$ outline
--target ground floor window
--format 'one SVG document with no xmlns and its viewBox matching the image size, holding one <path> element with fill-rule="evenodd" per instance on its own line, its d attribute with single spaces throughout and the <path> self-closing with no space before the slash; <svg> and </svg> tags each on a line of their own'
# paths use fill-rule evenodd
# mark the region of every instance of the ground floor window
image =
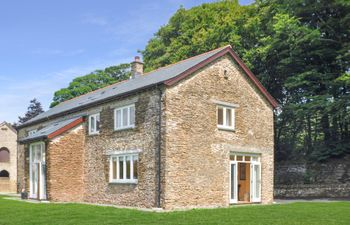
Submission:
<svg viewBox="0 0 350 225">
<path fill-rule="evenodd" d="M 1 170 L 3 171 L 0 171 L 0 177 L 5 178 L 9 178 L 9 172 L 5 170 Z"/>
<path fill-rule="evenodd" d="M 123 154 L 119 155 L 112 155 L 110 159 L 110 182 L 113 183 L 137 183 L 138 179 L 138 154 Z"/>
</svg>

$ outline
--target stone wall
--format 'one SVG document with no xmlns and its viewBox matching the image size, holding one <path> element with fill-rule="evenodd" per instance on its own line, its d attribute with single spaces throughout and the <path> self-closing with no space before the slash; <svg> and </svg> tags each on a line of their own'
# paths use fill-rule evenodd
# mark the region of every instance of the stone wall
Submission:
<svg viewBox="0 0 350 225">
<path fill-rule="evenodd" d="M 84 201 L 88 202 L 113 204 L 118 205 L 149 208 L 156 207 L 156 154 L 158 131 L 158 113 L 159 93 L 157 89 L 153 89 L 129 97 L 113 103 L 103 105 L 100 112 L 101 124 L 100 135 L 86 136 L 85 174 L 85 194 Z M 139 156 L 138 177 L 138 184 L 133 184 L 109 183 L 109 160 L 108 151 L 113 151 L 124 152 L 131 150 L 140 150 Z M 114 108 L 131 103 L 135 103 L 135 128 L 126 130 L 114 131 L 113 116 Z"/>
<path fill-rule="evenodd" d="M 165 159 L 165 167 L 164 184 L 165 192 L 163 198 L 164 208 L 229 206 L 229 152 L 257 153 L 261 155 L 262 161 L 262 202 L 270 204 L 273 200 L 273 111 L 271 107 L 260 94 L 230 57 L 222 57 L 205 68 L 174 86 L 166 90 L 165 108 L 166 129 L 165 138 L 165 150 L 162 154 Z M 216 105 L 212 100 L 217 100 L 240 105 L 236 110 L 236 131 L 218 130 L 217 126 Z M 226 70 L 227 79 L 224 75 Z"/>
<path fill-rule="evenodd" d="M 84 176 L 84 158 L 85 150 L 84 146 L 85 140 L 85 132 L 82 125 L 74 128 L 63 135 L 56 137 L 49 142 L 47 148 L 46 160 L 47 170 L 47 196 L 50 201 L 71 202 L 80 202 L 83 200 L 84 186 L 83 180 Z"/>
<path fill-rule="evenodd" d="M 78 112 L 61 119 L 67 119 L 79 115 L 87 115 L 99 112 L 101 120 L 100 133 L 97 135 L 89 135 L 87 129 L 89 123 L 85 122 L 82 129 L 78 131 L 74 130 L 65 133 L 49 142 L 47 149 L 47 193 L 50 201 L 67 201 L 78 202 L 82 201 L 86 202 L 112 204 L 124 206 L 143 207 L 156 207 L 156 185 L 157 181 L 156 170 L 156 148 L 158 147 L 159 93 L 159 89 L 150 89 L 141 93 L 135 93 L 134 95 L 97 106 L 84 111 Z M 109 159 L 108 152 L 113 151 L 123 153 L 124 151 L 140 149 L 138 171 L 139 171 L 138 184 L 123 184 L 109 183 Z M 114 131 L 113 116 L 114 108 L 130 104 L 135 103 L 136 117 L 135 128 L 126 130 Z M 19 148 L 19 170 L 21 187 L 25 187 L 29 192 L 29 144 L 23 145 L 22 143 Z M 19 138 L 26 136 L 27 131 L 47 124 L 58 120 L 53 120 L 22 129 L 19 132 Z M 81 176 L 83 176 L 83 181 L 80 180 Z M 83 170 L 80 169 L 83 163 Z M 25 186 L 23 180 L 26 180 Z"/>
<path fill-rule="evenodd" d="M 229 206 L 229 155 L 233 152 L 260 154 L 262 163 L 262 203 L 272 203 L 273 196 L 273 111 L 270 105 L 234 62 L 230 58 L 225 56 L 215 61 L 205 68 L 174 86 L 164 90 L 161 105 L 162 109 L 161 184 L 161 207 L 168 209 L 191 207 L 204 207 Z M 48 180 L 48 196 L 55 201 L 79 201 L 151 208 L 157 206 L 157 152 L 159 137 L 159 90 L 154 88 L 122 98 L 59 119 L 67 119 L 79 115 L 87 115 L 100 112 L 101 124 L 99 135 L 89 135 L 85 128 L 76 133 L 66 133 L 57 141 L 53 140 L 48 147 Z M 138 184 L 123 184 L 109 183 L 109 151 L 122 153 L 131 150 L 139 150 Z M 212 99 L 240 105 L 236 110 L 236 131 L 217 130 L 216 105 Z M 136 117 L 135 128 L 126 130 L 114 131 L 113 126 L 113 110 L 117 107 L 130 104 L 134 102 L 136 110 Z M 84 152 L 83 185 L 83 193 L 81 197 L 80 174 L 74 182 L 78 185 L 70 193 L 68 189 L 69 180 L 65 180 L 64 174 L 81 167 L 78 157 Z M 77 164 L 77 168 L 70 168 L 62 161 L 64 167 L 62 175 L 57 170 L 58 159 L 65 151 L 71 152 L 73 158 Z M 27 161 L 25 146 L 20 145 L 20 155 L 19 180 L 26 176 Z M 76 149 L 75 139 L 82 140 L 81 133 L 85 129 L 85 139 L 84 150 Z M 49 122 L 44 123 L 29 127 L 20 130 L 20 137 L 24 137 L 27 131 L 45 125 Z M 59 185 L 55 186 L 57 179 L 61 181 Z M 83 123 L 84 128 L 88 127 L 87 123 Z M 49 170 L 58 172 L 50 174 Z M 60 186 L 65 190 L 60 192 Z M 72 195 L 78 195 L 75 199 Z M 61 194 L 66 193 L 68 197 Z"/>
<path fill-rule="evenodd" d="M 17 192 L 17 135 L 16 131 L 12 127 L 4 122 L 5 123 L 0 123 L 0 149 L 5 148 L 9 151 L 10 155 L 9 160 L 8 162 L 0 162 L 0 171 L 6 170 L 9 174 L 9 178 L 0 178 L 0 192 Z"/>
<path fill-rule="evenodd" d="M 341 159 L 330 159 L 326 162 L 322 163 L 291 163 L 285 162 L 276 164 L 275 179 L 275 196 L 278 198 L 350 198 L 350 156 L 347 156 Z"/>
</svg>

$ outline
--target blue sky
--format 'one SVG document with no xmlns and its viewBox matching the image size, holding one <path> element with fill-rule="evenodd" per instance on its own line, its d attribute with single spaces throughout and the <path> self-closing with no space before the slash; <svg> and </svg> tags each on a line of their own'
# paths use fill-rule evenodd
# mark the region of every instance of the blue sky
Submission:
<svg viewBox="0 0 350 225">
<path fill-rule="evenodd" d="M 0 98 L 0 122 L 4 121 L 13 122 L 17 121 L 17 117 L 24 114 L 30 100 L 36 97 L 43 105 L 46 111 L 53 97 L 54 91 L 67 86 L 74 77 L 80 76 L 92 71 L 124 62 L 130 62 L 137 53 L 137 50 L 142 50 L 159 27 L 167 23 L 172 14 L 182 5 L 186 8 L 213 1 L 207 0 L 161 0 L 143 1 L 131 0 L 127 1 L 105 0 L 69 0 L 52 1 L 36 0 L 26 1 L 13 0 L 9 1 L 1 1 L 0 26 L 2 30 L 0 34 L 0 83 L 1 87 Z M 249 4 L 253 0 L 240 0 L 240 4 Z"/>
</svg>

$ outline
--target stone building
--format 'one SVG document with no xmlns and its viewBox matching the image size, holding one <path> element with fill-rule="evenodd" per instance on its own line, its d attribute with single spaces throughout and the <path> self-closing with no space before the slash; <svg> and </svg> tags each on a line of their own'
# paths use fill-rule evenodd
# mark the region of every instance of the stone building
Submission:
<svg viewBox="0 0 350 225">
<path fill-rule="evenodd" d="M 278 104 L 229 46 L 220 48 L 156 70 L 148 73 L 143 73 L 143 64 L 137 56 L 132 64 L 132 76 L 129 80 L 120 82 L 64 102 L 41 114 L 19 127 L 19 150 L 18 181 L 29 193 L 29 198 L 46 199 L 52 201 L 100 203 L 136 207 L 151 208 L 156 207 L 165 209 L 226 206 L 242 203 L 271 203 L 273 199 L 273 167 L 274 163 L 273 128 L 273 110 Z"/>
<path fill-rule="evenodd" d="M 0 125 L 0 192 L 11 193 L 17 193 L 17 133 L 15 129 L 9 124 L 3 121 Z"/>
</svg>

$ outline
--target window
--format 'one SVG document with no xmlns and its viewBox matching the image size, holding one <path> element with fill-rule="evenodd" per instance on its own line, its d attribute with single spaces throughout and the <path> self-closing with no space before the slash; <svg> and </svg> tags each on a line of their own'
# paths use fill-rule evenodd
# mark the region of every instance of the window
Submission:
<svg viewBox="0 0 350 225">
<path fill-rule="evenodd" d="M 5 170 L 2 170 L 0 173 L 0 177 L 5 178 L 9 178 L 9 172 Z"/>
<path fill-rule="evenodd" d="M 122 155 L 112 155 L 110 159 L 110 182 L 113 183 L 137 183 L 138 175 L 138 154 L 126 154 Z"/>
<path fill-rule="evenodd" d="M 98 113 L 99 114 L 90 115 L 89 118 L 89 134 L 98 134 L 100 129 L 100 114 Z"/>
<path fill-rule="evenodd" d="M 28 136 L 32 136 L 36 134 L 37 133 L 37 129 L 32 130 L 28 131 Z"/>
<path fill-rule="evenodd" d="M 135 126 L 135 105 L 130 105 L 128 106 L 127 106 L 115 109 L 114 114 L 114 126 L 115 130 L 119 130 L 123 129 L 132 128 Z"/>
<path fill-rule="evenodd" d="M 232 130 L 236 129 L 235 128 L 235 113 L 234 108 L 231 107 L 219 106 L 217 108 L 217 125 L 219 129 Z"/>
<path fill-rule="evenodd" d="M 0 151 L 0 162 L 9 162 L 10 158 L 10 154 L 8 149 L 4 147 L 5 148 L 1 148 Z"/>
</svg>

